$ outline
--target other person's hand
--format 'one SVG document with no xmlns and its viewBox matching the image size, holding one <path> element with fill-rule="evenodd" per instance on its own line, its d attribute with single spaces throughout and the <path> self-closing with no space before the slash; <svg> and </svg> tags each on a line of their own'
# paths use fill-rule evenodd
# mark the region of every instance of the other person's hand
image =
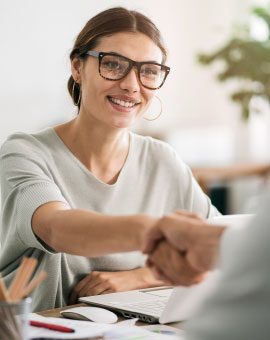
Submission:
<svg viewBox="0 0 270 340">
<path fill-rule="evenodd" d="M 221 237 L 226 227 L 216 226 L 207 224 L 207 221 L 195 214 L 183 211 L 177 211 L 177 212 L 169 214 L 160 219 L 154 227 L 150 230 L 146 236 L 143 251 L 151 255 L 161 240 L 164 239 L 174 247 L 186 260 L 195 271 L 204 272 L 212 269 L 215 262 L 219 247 Z M 160 272 L 164 271 L 164 268 L 159 267 Z M 155 264 L 153 257 L 150 261 Z M 156 254 L 156 259 L 159 257 Z"/>
<path fill-rule="evenodd" d="M 180 253 L 175 247 L 171 245 L 166 241 L 162 239 L 148 257 L 147 264 L 153 271 L 158 278 L 163 281 L 168 285 L 179 285 L 188 286 L 202 281 L 205 274 L 192 268 L 188 262 L 185 256 Z"/>
</svg>

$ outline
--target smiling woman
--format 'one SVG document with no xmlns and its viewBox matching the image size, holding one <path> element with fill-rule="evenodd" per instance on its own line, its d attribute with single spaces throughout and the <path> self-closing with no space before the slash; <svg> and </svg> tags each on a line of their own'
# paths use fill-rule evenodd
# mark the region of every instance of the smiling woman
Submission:
<svg viewBox="0 0 270 340">
<path fill-rule="evenodd" d="M 80 56 L 73 56 L 71 63 L 72 69 L 73 88 L 75 79 L 80 92 L 74 100 L 78 105 L 80 110 L 79 115 L 89 121 L 95 119 L 115 127 L 127 127 L 134 123 L 147 109 L 154 95 L 154 90 L 160 87 L 165 80 L 166 72 L 169 68 L 159 63 L 163 60 L 161 49 L 147 36 L 139 32 L 119 32 L 112 35 L 99 38 L 97 43 L 88 51 Z M 157 76 L 148 75 L 151 72 Z M 135 63 L 132 59 L 136 59 Z"/>
<path fill-rule="evenodd" d="M 166 52 L 159 31 L 149 19 L 140 13 L 122 8 L 113 8 L 98 14 L 88 22 L 78 36 L 70 56 L 72 74 L 68 83 L 69 92 L 78 108 L 78 114 L 76 118 L 61 125 L 32 134 L 18 133 L 11 135 L 1 148 L 0 161 L 3 220 L 2 232 L 3 246 L 1 250 L 0 269 L 7 285 L 11 282 L 24 255 L 39 258 L 38 272 L 46 269 L 48 277 L 32 295 L 34 311 L 49 309 L 76 302 L 78 296 L 93 295 L 163 285 L 162 281 L 156 280 L 150 270 L 144 267 L 145 258 L 140 251 L 146 231 L 157 222 L 161 216 L 174 210 L 183 209 L 195 212 L 207 217 L 217 215 L 217 211 L 195 181 L 190 170 L 179 158 L 169 145 L 149 137 L 143 137 L 130 132 L 128 128 L 143 116 L 156 92 L 164 83 L 169 72 L 166 62 Z"/>
</svg>

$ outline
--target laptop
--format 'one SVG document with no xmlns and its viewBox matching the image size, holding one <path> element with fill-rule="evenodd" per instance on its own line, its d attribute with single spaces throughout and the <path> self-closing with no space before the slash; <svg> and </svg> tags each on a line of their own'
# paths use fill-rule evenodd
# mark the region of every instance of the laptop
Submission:
<svg viewBox="0 0 270 340">
<path fill-rule="evenodd" d="M 177 287 L 173 288 L 169 287 L 160 287 L 137 290 L 93 296 L 83 297 L 79 298 L 79 301 L 93 306 L 102 307 L 121 314 L 127 318 L 139 318 L 141 321 L 149 323 L 159 323 L 163 324 L 173 322 L 182 321 L 187 319 L 195 312 L 206 296 L 210 293 L 214 286 L 218 276 L 218 270 L 210 274 L 202 283 L 187 287 Z"/>
<path fill-rule="evenodd" d="M 159 323 L 163 324 L 173 322 L 184 321 L 191 317 L 214 288 L 220 274 L 217 269 L 209 274 L 203 282 L 189 287 L 162 287 L 143 289 L 124 292 L 93 296 L 83 297 L 79 298 L 79 301 L 91 305 L 105 308 L 119 313 L 128 318 L 139 318 L 141 321 L 149 323 Z M 228 215 L 216 217 L 208 220 L 209 223 L 225 225 L 231 227 L 241 226 L 249 221 L 254 215 L 242 214 L 244 215 Z"/>
</svg>

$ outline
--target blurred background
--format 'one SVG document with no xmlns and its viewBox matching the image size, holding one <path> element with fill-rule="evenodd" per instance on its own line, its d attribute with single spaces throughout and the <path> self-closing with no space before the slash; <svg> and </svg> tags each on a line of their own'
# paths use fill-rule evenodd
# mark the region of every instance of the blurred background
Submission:
<svg viewBox="0 0 270 340">
<path fill-rule="evenodd" d="M 0 91 L 1 112 L 0 117 L 0 145 L 12 133 L 17 131 L 32 132 L 72 119 L 76 114 L 76 109 L 73 105 L 66 86 L 70 73 L 69 53 L 77 35 L 87 21 L 98 12 L 113 6 L 122 6 L 140 11 L 151 18 L 159 28 L 163 36 L 169 53 L 168 64 L 172 69 L 164 87 L 157 93 L 163 104 L 163 114 L 158 120 L 151 122 L 142 120 L 132 129 L 136 132 L 145 135 L 150 135 L 166 141 L 175 147 L 180 156 L 192 169 L 196 177 L 204 189 L 224 214 L 253 212 L 257 194 L 264 185 L 270 158 L 270 112 L 269 105 L 270 69 L 269 46 L 270 0 L 169 0 L 165 1 L 157 0 L 92 0 L 11 0 L 7 1 L 1 0 L 0 5 L 1 74 Z M 150 117 L 158 114 L 160 110 L 160 103 L 155 99 L 149 113 Z"/>
</svg>

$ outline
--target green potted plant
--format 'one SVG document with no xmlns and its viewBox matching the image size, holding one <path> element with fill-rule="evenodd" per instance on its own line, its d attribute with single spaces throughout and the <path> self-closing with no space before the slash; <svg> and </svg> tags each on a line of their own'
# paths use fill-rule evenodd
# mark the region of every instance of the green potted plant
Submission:
<svg viewBox="0 0 270 340">
<path fill-rule="evenodd" d="M 218 80 L 223 82 L 229 79 L 241 79 L 246 81 L 240 83 L 238 90 L 231 94 L 231 99 L 240 104 L 243 118 L 248 119 L 250 112 L 250 101 L 255 96 L 263 97 L 270 104 L 270 10 L 266 8 L 253 8 L 252 14 L 264 20 L 267 26 L 268 32 L 268 37 L 263 42 L 252 38 L 249 28 L 244 30 L 243 27 L 235 33 L 233 37 L 223 47 L 211 54 L 198 54 L 198 61 L 204 65 L 208 65 L 218 60 L 223 60 L 225 63 L 225 69 L 217 75 Z"/>
</svg>

